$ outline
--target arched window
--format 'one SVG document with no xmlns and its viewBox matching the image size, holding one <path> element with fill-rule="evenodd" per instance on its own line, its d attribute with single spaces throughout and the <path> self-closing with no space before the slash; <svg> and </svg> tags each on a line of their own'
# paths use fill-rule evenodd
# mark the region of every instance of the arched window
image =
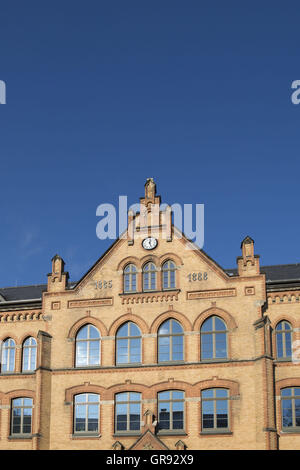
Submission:
<svg viewBox="0 0 300 470">
<path fill-rule="evenodd" d="M 32 418 L 33 400 L 30 398 L 17 398 L 12 400 L 11 423 L 11 435 L 17 435 L 32 434 Z"/>
<path fill-rule="evenodd" d="M 184 391 L 171 390 L 169 391 L 165 391 L 158 393 L 158 428 L 160 431 L 167 430 L 184 430 Z"/>
<path fill-rule="evenodd" d="M 116 337 L 116 364 L 141 363 L 141 333 L 139 328 L 132 322 L 127 322 L 121 326 L 118 330 Z"/>
<path fill-rule="evenodd" d="M 300 426 L 300 387 L 291 387 L 289 388 L 285 388 L 281 390 L 281 399 L 282 421 L 282 426 L 283 430 L 290 430 L 294 428 L 296 432 L 299 432 Z"/>
<path fill-rule="evenodd" d="M 176 286 L 176 282 L 175 275 L 176 267 L 174 262 L 170 260 L 164 263 L 162 267 L 163 289 L 174 289 Z"/>
<path fill-rule="evenodd" d="M 182 327 L 179 322 L 173 319 L 169 319 L 163 323 L 160 327 L 158 331 L 158 362 L 173 361 L 183 361 L 183 331 Z"/>
<path fill-rule="evenodd" d="M 211 316 L 202 324 L 201 331 L 201 360 L 227 358 L 227 330 L 226 325 L 222 319 L 216 316 Z"/>
<path fill-rule="evenodd" d="M 140 431 L 141 413 L 141 394 L 134 392 L 126 392 L 122 393 L 116 394 L 115 399 L 115 431 L 123 433 L 129 432 Z"/>
<path fill-rule="evenodd" d="M 137 288 L 137 269 L 135 265 L 134 264 L 130 264 L 125 267 L 124 272 L 124 292 L 136 292 Z"/>
<path fill-rule="evenodd" d="M 154 263 L 150 262 L 144 266 L 143 271 L 143 290 L 146 291 L 152 291 L 156 289 L 156 285 L 157 271 Z"/>
<path fill-rule="evenodd" d="M 4 372 L 14 372 L 15 368 L 15 349 L 16 347 L 14 339 L 8 338 L 3 342 L 2 351 L 2 358 L 1 371 Z"/>
<path fill-rule="evenodd" d="M 36 357 L 37 345 L 36 341 L 33 337 L 29 337 L 24 341 L 23 346 L 23 361 L 22 370 L 25 371 L 34 371 L 36 368 Z"/>
<path fill-rule="evenodd" d="M 99 411 L 100 395 L 91 393 L 87 393 L 85 394 L 79 394 L 75 396 L 74 409 L 74 433 L 99 433 Z"/>
<path fill-rule="evenodd" d="M 82 327 L 79 331 L 76 337 L 76 367 L 82 367 L 87 366 L 100 365 L 100 335 L 98 330 L 93 325 L 89 324 Z"/>
<path fill-rule="evenodd" d="M 211 389 L 203 390 L 201 395 L 202 421 L 202 430 L 205 432 L 221 430 L 229 430 L 229 419 L 228 404 L 229 394 L 227 389 L 217 388 Z"/>
<path fill-rule="evenodd" d="M 282 359 L 291 359 L 292 355 L 292 328 L 290 324 L 286 321 L 281 321 L 276 327 L 276 346 L 277 358 Z"/>
</svg>

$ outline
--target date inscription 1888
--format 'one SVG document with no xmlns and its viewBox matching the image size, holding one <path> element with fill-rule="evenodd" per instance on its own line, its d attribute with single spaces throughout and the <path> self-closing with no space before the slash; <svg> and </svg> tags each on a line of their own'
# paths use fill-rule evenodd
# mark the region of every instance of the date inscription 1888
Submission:
<svg viewBox="0 0 300 470">
<path fill-rule="evenodd" d="M 197 273 L 189 273 L 188 276 L 189 282 L 198 281 L 206 281 L 208 279 L 208 275 L 207 272 L 199 272 Z"/>
</svg>

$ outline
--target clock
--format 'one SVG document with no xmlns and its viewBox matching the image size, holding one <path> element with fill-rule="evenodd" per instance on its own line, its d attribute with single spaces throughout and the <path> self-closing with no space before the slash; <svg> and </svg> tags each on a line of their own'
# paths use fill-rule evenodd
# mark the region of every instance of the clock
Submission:
<svg viewBox="0 0 300 470">
<path fill-rule="evenodd" d="M 147 250 L 149 250 L 154 249 L 157 245 L 157 239 L 156 239 L 153 237 L 149 237 L 145 239 L 144 239 L 142 243 L 143 248 Z"/>
</svg>

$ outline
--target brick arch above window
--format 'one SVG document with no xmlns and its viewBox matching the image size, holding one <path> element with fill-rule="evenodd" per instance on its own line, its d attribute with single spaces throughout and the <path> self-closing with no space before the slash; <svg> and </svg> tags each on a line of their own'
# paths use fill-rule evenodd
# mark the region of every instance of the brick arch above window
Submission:
<svg viewBox="0 0 300 470">
<path fill-rule="evenodd" d="M 29 338 L 34 338 L 37 344 L 38 344 L 37 333 L 38 332 L 27 332 L 27 333 L 23 335 L 20 339 L 20 343 L 19 343 L 22 347 L 23 345 L 23 343 Z"/>
<path fill-rule="evenodd" d="M 203 390 L 207 389 L 216 388 L 225 388 L 230 390 L 230 395 L 238 396 L 239 394 L 239 383 L 235 381 L 224 379 L 218 377 L 214 377 L 214 378 L 197 382 L 193 386 L 194 391 L 198 394 Z"/>
<path fill-rule="evenodd" d="M 167 253 L 159 257 L 159 263 L 162 268 L 162 266 L 166 261 L 173 261 L 177 266 L 179 265 L 183 265 L 183 261 L 182 260 L 177 254 L 173 253 Z"/>
<path fill-rule="evenodd" d="M 10 339 L 14 340 L 16 347 L 19 343 L 20 344 L 19 338 L 17 338 L 9 332 L 7 333 L 5 333 L 1 338 L 0 336 L 0 341 L 4 342 L 5 341 L 9 339 Z"/>
<path fill-rule="evenodd" d="M 205 320 L 212 316 L 216 316 L 220 317 L 225 323 L 227 328 L 228 329 L 232 330 L 238 327 L 235 320 L 233 316 L 226 311 L 222 309 L 216 307 L 212 307 L 208 309 L 199 314 L 198 316 L 194 322 L 193 327 L 193 331 L 199 331 L 201 328 Z"/>
<path fill-rule="evenodd" d="M 88 384 L 82 384 L 80 385 L 71 387 L 65 390 L 65 401 L 68 402 L 72 402 L 75 395 L 81 394 L 90 393 L 101 395 L 101 400 L 105 399 L 105 397 L 106 389 L 103 387 L 98 385 Z"/>
<path fill-rule="evenodd" d="M 130 321 L 131 322 L 135 323 L 139 328 L 142 334 L 146 334 L 149 333 L 149 327 L 144 320 L 140 317 L 136 315 L 131 313 L 128 313 L 121 316 L 114 321 L 111 326 L 110 326 L 108 335 L 111 336 L 115 336 L 120 326 L 125 323 Z"/>
<path fill-rule="evenodd" d="M 179 322 L 181 325 L 184 331 L 191 331 L 192 327 L 191 323 L 185 315 L 179 312 L 172 310 L 163 313 L 158 316 L 153 322 L 150 328 L 150 333 L 157 333 L 160 326 L 163 322 L 169 319 L 173 319 Z"/>
<path fill-rule="evenodd" d="M 151 392 L 156 394 L 163 391 L 173 390 L 184 391 L 186 397 L 191 397 L 194 395 L 193 392 L 193 386 L 189 383 L 183 381 L 173 380 L 168 380 L 170 381 L 166 381 L 155 384 L 151 386 Z"/>
<path fill-rule="evenodd" d="M 96 318 L 92 317 L 88 316 L 90 317 L 84 317 L 79 320 L 75 323 L 73 325 L 70 329 L 67 337 L 70 338 L 75 338 L 79 330 L 84 326 L 90 324 L 94 326 L 99 330 L 100 334 L 101 337 L 106 336 L 108 335 L 106 326 L 102 323 L 102 321 Z"/>
<path fill-rule="evenodd" d="M 30 398 L 34 400 L 35 400 L 35 392 L 31 390 L 25 389 L 18 389 L 16 390 L 15 390 L 5 393 L 2 394 L 2 404 L 4 404 L 9 405 L 11 400 L 15 398 Z"/>
<path fill-rule="evenodd" d="M 132 256 L 128 257 L 127 257 L 120 262 L 117 267 L 117 270 L 120 271 L 124 271 L 125 267 L 130 264 L 132 264 L 136 266 L 137 270 L 140 270 L 141 268 L 141 262 L 139 258 Z"/>
<path fill-rule="evenodd" d="M 276 320 L 271 322 L 271 324 L 275 331 L 277 327 L 282 321 L 285 321 L 290 324 L 292 330 L 295 326 L 295 319 L 291 317 L 288 315 L 281 315 L 281 316 L 276 318 Z"/>
<path fill-rule="evenodd" d="M 133 383 L 130 381 L 125 382 L 127 383 L 113 385 L 106 390 L 106 400 L 114 400 L 115 395 L 119 393 L 128 392 L 142 393 L 141 394 L 141 399 L 145 399 L 150 397 L 150 393 L 149 391 L 150 387 L 146 385 L 137 383 Z"/>
<path fill-rule="evenodd" d="M 300 378 L 294 377 L 290 377 L 292 378 L 288 378 L 280 380 L 275 383 L 275 386 L 276 396 L 280 396 L 281 390 L 281 389 L 293 387 L 300 387 Z"/>
<path fill-rule="evenodd" d="M 142 269 L 144 268 L 147 263 L 152 263 L 155 265 L 156 269 L 160 267 L 160 264 L 159 257 L 153 255 L 148 254 L 141 258 L 141 265 Z"/>
</svg>

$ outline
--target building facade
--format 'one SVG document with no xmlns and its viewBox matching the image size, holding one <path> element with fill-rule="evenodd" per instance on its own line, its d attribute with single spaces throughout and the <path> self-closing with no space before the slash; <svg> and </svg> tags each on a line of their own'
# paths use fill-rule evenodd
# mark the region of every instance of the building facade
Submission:
<svg viewBox="0 0 300 470">
<path fill-rule="evenodd" d="M 236 269 L 223 269 L 202 250 L 198 249 L 171 224 L 171 211 L 167 208 L 153 217 L 153 210 L 160 202 L 153 180 L 147 179 L 144 196 L 140 201 L 140 213 L 129 215 L 128 229 L 77 283 L 69 283 L 62 258 L 57 255 L 52 259 L 52 269 L 46 285 L 0 288 L 0 338 L 2 342 L 0 384 L 0 449 L 174 449 L 300 449 L 300 365 L 297 360 L 297 342 L 300 338 L 300 264 L 260 267 L 259 256 L 254 253 L 254 241 L 248 236 L 243 241 Z"/>
</svg>

